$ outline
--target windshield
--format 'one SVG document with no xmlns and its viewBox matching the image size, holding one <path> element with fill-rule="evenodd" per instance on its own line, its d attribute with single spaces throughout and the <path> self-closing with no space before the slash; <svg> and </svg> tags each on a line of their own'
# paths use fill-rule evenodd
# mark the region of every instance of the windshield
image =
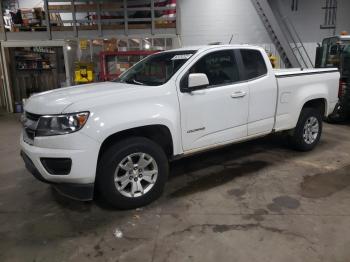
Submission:
<svg viewBox="0 0 350 262">
<path fill-rule="evenodd" d="M 332 38 L 328 39 L 325 39 L 323 43 L 323 51 L 321 63 L 321 67 L 325 68 L 334 67 L 341 69 L 344 67 L 349 68 L 349 64 L 348 66 L 349 61 L 350 45 L 350 41 L 346 41 L 342 40 L 341 42 L 338 38 Z"/>
<path fill-rule="evenodd" d="M 155 54 L 148 57 L 142 60 L 127 71 L 114 81 L 119 82 L 140 85 L 158 86 L 166 83 L 179 69 L 196 51 L 175 51 L 173 52 L 164 52 Z"/>
</svg>

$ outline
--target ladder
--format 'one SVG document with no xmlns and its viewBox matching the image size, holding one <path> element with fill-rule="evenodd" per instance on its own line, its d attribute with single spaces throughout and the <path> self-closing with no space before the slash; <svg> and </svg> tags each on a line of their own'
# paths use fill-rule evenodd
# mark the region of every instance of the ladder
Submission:
<svg viewBox="0 0 350 262">
<path fill-rule="evenodd" d="M 267 0 L 251 0 L 262 21 L 264 25 L 284 64 L 288 68 L 295 67 L 308 68 L 313 66 L 312 62 L 303 43 L 300 38 L 291 22 L 286 18 L 282 18 L 278 11 L 275 14 Z"/>
<path fill-rule="evenodd" d="M 295 56 L 296 56 L 301 67 L 306 68 L 312 68 L 315 66 L 314 65 L 302 41 L 293 24 L 289 19 L 288 17 L 284 16 L 281 15 L 277 9 L 275 12 L 281 28 L 284 33 L 284 35 L 291 47 Z"/>
</svg>

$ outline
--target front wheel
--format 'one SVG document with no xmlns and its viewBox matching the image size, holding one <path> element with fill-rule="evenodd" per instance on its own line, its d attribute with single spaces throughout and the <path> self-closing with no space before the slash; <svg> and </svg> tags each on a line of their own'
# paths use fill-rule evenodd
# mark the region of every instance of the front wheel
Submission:
<svg viewBox="0 0 350 262">
<path fill-rule="evenodd" d="M 315 148 L 319 142 L 322 132 L 322 116 L 318 109 L 311 108 L 304 108 L 301 113 L 296 127 L 292 135 L 289 140 L 292 147 L 297 150 L 302 151 L 309 151 Z"/>
<path fill-rule="evenodd" d="M 162 193 L 168 174 L 168 160 L 162 148 L 157 144 L 147 138 L 137 137 L 126 139 L 113 145 L 104 152 L 99 162 L 97 177 L 97 188 L 102 197 L 113 206 L 119 209 L 131 209 L 146 205 L 158 198 Z"/>
</svg>

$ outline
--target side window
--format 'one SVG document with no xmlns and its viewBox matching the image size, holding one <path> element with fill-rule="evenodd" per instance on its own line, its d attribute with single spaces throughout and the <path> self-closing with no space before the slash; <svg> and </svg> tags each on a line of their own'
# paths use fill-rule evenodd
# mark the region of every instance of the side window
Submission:
<svg viewBox="0 0 350 262">
<path fill-rule="evenodd" d="M 240 51 L 242 56 L 243 63 L 245 68 L 245 80 L 253 79 L 264 75 L 267 74 L 267 68 L 264 60 L 259 50 L 252 50 L 246 49 Z"/>
<path fill-rule="evenodd" d="M 203 57 L 190 69 L 189 73 L 203 73 L 207 75 L 209 82 L 209 86 L 223 85 L 232 83 L 240 81 L 239 74 L 237 64 L 235 60 L 234 54 L 232 50 L 226 50 L 224 51 L 220 51 L 211 53 Z"/>
</svg>

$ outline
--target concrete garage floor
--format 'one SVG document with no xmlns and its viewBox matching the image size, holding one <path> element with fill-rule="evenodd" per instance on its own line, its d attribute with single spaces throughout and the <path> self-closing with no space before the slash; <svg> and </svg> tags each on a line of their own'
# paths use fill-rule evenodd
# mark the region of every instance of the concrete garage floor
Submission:
<svg viewBox="0 0 350 262">
<path fill-rule="evenodd" d="M 271 137 L 230 147 L 181 160 L 172 164 L 172 174 L 162 198 L 147 207 L 130 211 L 118 211 L 112 210 L 99 201 L 88 203 L 75 202 L 60 196 L 48 186 L 35 180 L 25 169 L 19 154 L 18 140 L 20 129 L 18 117 L 1 114 L 0 119 L 0 180 L 0 261 L 209 261 L 350 261 L 350 125 L 325 125 L 324 135 L 321 143 L 315 151 L 308 153 L 300 153 L 289 150 L 281 137 Z"/>
</svg>

